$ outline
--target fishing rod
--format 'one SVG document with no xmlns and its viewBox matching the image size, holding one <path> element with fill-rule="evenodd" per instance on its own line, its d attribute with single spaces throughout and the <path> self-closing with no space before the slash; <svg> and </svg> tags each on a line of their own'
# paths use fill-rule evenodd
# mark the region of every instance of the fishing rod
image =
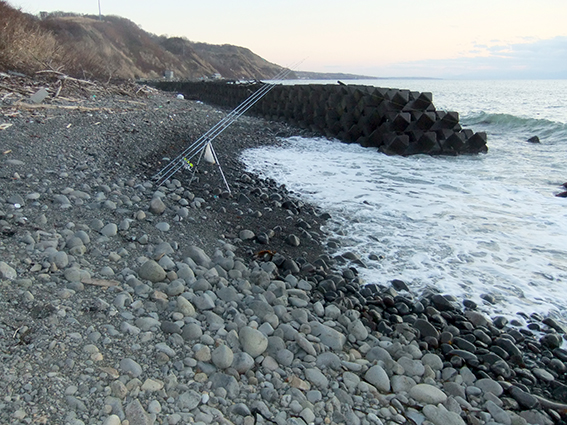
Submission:
<svg viewBox="0 0 567 425">
<path fill-rule="evenodd" d="M 250 101 L 246 107 L 240 110 L 236 115 L 232 115 L 230 120 L 224 120 L 221 124 L 216 126 L 214 130 L 207 133 L 207 135 L 202 137 L 190 146 L 177 158 L 171 162 L 159 179 L 159 185 L 162 184 L 178 171 L 182 168 L 192 167 L 191 161 L 194 156 L 195 155 L 209 144 L 229 126 L 257 102 Z M 265 95 L 273 87 L 269 87 L 269 90 L 265 90 L 260 94 Z M 258 96 L 255 100 L 259 100 L 262 96 Z"/>
<path fill-rule="evenodd" d="M 239 117 L 258 101 L 262 97 L 270 91 L 275 84 L 265 84 L 263 87 L 255 92 L 214 126 L 204 134 L 195 142 L 179 155 L 153 177 L 158 179 L 160 185 L 188 163 L 187 156 L 192 154 L 197 151 L 215 138 Z M 280 72 L 276 77 L 278 80 L 286 77 L 291 71 L 289 68 Z M 177 162 L 182 163 L 176 167 Z"/>
<path fill-rule="evenodd" d="M 165 167 L 156 174 L 153 178 L 158 180 L 158 185 L 161 185 L 178 171 L 182 168 L 193 165 L 189 162 L 197 151 L 203 148 L 220 134 L 237 119 L 275 87 L 275 83 L 265 83 L 262 87 L 251 95 L 236 108 L 203 135 L 195 142 L 186 149 Z M 273 78 L 276 82 L 282 80 L 292 72 L 292 68 L 288 68 L 281 71 Z M 298 66 L 302 61 L 293 66 L 294 67 Z"/>
</svg>

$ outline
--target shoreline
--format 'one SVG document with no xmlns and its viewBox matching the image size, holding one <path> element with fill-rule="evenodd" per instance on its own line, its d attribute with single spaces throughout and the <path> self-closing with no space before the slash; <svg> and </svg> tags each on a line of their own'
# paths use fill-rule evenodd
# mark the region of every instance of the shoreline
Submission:
<svg viewBox="0 0 567 425">
<path fill-rule="evenodd" d="M 547 337 L 543 342 L 502 322 L 494 323 L 468 304 L 464 312 L 458 300 L 438 294 L 418 298 L 399 280 L 391 288 L 357 287 L 356 269 L 340 269 L 322 245 L 325 213 L 298 200 L 284 188 L 243 171 L 237 155 L 245 148 L 277 142 L 277 138 L 307 133 L 284 124 L 243 116 L 213 143 L 234 195 L 226 196 L 217 168 L 203 164 L 190 188 L 185 174 L 157 189 L 147 177 L 220 120 L 225 113 L 207 105 L 175 99 L 173 94 L 153 92 L 146 98 L 101 97 L 79 101 L 83 111 L 53 108 L 27 110 L 19 106 L 2 105 L 3 121 L 13 125 L 0 133 L 2 145 L 0 184 L 2 238 L 0 245 L 1 279 L 0 293 L 4 399 L 0 403 L 0 418 L 14 424 L 27 421 L 106 424 L 185 423 L 425 423 L 560 423 L 567 399 L 565 376 L 567 353 L 557 347 L 561 326 L 540 318 Z"/>
</svg>

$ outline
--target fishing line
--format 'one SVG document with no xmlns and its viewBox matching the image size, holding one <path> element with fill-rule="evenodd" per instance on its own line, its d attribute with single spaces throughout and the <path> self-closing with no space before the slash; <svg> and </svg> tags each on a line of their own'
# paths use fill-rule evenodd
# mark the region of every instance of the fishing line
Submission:
<svg viewBox="0 0 567 425">
<path fill-rule="evenodd" d="M 292 66 L 281 71 L 273 78 L 274 83 L 264 83 L 262 87 L 257 90 L 214 126 L 205 133 L 167 165 L 153 176 L 159 187 L 181 169 L 191 165 L 191 159 L 200 151 L 210 144 L 214 156 L 224 181 L 229 191 L 228 184 L 216 155 L 212 149 L 212 141 L 237 119 L 246 112 L 263 97 L 276 86 L 276 83 L 282 81 L 299 65 L 305 60 L 302 60 Z"/>
<path fill-rule="evenodd" d="M 158 179 L 158 185 L 162 184 L 180 169 L 184 167 L 183 163 L 176 165 L 179 161 L 187 162 L 189 160 L 185 157 L 193 155 L 220 134 L 239 117 L 244 113 L 273 88 L 276 84 L 267 84 L 255 92 L 219 122 L 204 134 L 195 142 L 179 155 L 165 167 L 153 177 Z M 281 80 L 291 72 L 289 68 L 277 74 L 278 81 Z"/>
</svg>

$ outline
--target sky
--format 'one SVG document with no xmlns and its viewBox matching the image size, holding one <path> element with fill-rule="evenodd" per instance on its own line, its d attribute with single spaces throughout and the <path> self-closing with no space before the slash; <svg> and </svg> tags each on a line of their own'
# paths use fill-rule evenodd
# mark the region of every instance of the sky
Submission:
<svg viewBox="0 0 567 425">
<path fill-rule="evenodd" d="M 158 1 L 138 0 L 7 0 L 11 5 L 33 14 L 43 11 L 61 11 L 98 15 L 99 3 L 103 15 L 118 15 L 133 21 L 146 31 L 159 35 L 179 36 L 194 41 L 216 44 L 231 44 L 248 48 L 270 62 L 304 71 L 350 73 L 378 77 L 479 78 L 483 79 L 498 78 L 567 78 L 567 0 L 342 0 L 162 0 Z"/>
</svg>

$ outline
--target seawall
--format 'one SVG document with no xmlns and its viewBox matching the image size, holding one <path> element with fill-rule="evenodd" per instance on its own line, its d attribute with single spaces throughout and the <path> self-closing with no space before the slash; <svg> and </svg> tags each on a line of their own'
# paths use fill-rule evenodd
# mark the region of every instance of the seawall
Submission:
<svg viewBox="0 0 567 425">
<path fill-rule="evenodd" d="M 432 93 L 358 85 L 309 84 L 305 85 L 277 85 L 266 95 L 250 108 L 250 112 L 272 120 L 284 120 L 291 124 L 310 129 L 330 138 L 335 138 L 347 143 L 357 143 L 366 147 L 375 147 L 386 154 L 409 155 L 415 154 L 450 155 L 484 153 L 488 151 L 486 133 L 463 129 L 460 124 L 458 112 L 437 110 L 433 104 Z M 176 91 L 189 98 L 224 107 L 235 108 L 266 83 L 259 82 L 249 83 L 215 82 L 174 82 L 165 81 L 153 83 L 155 87 L 168 91 Z"/>
</svg>

